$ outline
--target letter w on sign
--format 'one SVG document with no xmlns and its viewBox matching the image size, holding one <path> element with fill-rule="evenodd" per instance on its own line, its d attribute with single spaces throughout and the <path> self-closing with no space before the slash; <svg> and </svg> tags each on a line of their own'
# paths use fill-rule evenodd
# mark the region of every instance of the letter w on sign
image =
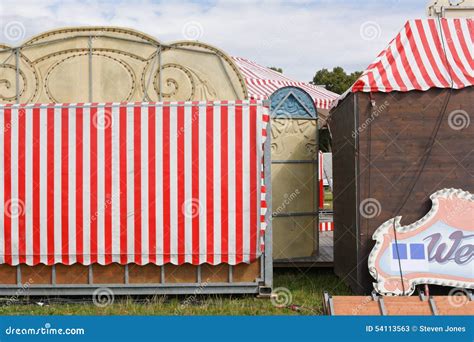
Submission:
<svg viewBox="0 0 474 342">
<path fill-rule="evenodd" d="M 376 244 L 369 257 L 368 263 L 370 273 L 376 280 L 374 287 L 376 291 L 382 294 L 407 295 L 412 294 L 417 284 L 431 284 L 474 289 L 474 195 L 468 192 L 456 189 L 443 189 L 430 196 L 433 204 L 431 209 L 423 218 L 408 226 L 400 226 L 401 217 L 399 216 L 387 221 L 378 228 L 373 235 Z M 394 229 L 396 230 L 396 240 Z"/>
</svg>

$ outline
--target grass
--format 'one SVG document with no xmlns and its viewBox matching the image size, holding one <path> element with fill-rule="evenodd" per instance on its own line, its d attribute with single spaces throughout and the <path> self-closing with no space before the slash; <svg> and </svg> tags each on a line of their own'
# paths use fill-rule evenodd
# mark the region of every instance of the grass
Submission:
<svg viewBox="0 0 474 342">
<path fill-rule="evenodd" d="M 350 290 L 329 270 L 304 270 L 290 269 L 286 270 L 276 269 L 274 276 L 274 289 L 279 303 L 285 302 L 287 290 L 291 293 L 292 301 L 280 307 L 268 299 L 259 299 L 254 296 L 197 296 L 193 297 L 161 296 L 141 298 L 115 298 L 114 303 L 104 307 L 98 307 L 92 303 L 91 298 L 85 298 L 81 301 L 77 299 L 58 299 L 50 298 L 42 302 L 47 303 L 41 306 L 36 304 L 40 300 L 32 300 L 28 302 L 14 305 L 6 305 L 0 304 L 0 315 L 303 315 L 322 315 L 322 305 L 323 291 L 327 290 L 332 294 L 350 294 Z M 301 306 L 300 310 L 290 309 L 289 304 Z"/>
</svg>

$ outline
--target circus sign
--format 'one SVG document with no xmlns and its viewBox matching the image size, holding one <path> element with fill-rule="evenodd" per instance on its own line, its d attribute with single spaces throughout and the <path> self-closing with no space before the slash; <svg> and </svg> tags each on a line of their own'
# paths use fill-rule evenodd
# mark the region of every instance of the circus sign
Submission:
<svg viewBox="0 0 474 342">
<path fill-rule="evenodd" d="M 422 284 L 431 284 L 474 289 L 474 195 L 465 191 L 454 189 L 443 189 L 431 195 L 432 208 L 423 218 L 407 226 L 400 226 L 401 217 L 396 217 L 387 221 L 378 228 L 373 235 L 376 244 L 369 257 L 369 271 L 376 281 L 374 285 L 375 290 L 381 294 L 402 295 L 410 295 L 415 289 L 415 285 Z"/>
</svg>

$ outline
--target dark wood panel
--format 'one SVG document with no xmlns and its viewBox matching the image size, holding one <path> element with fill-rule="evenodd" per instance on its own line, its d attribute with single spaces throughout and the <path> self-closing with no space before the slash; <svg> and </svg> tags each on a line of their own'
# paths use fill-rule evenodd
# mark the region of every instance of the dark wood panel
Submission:
<svg viewBox="0 0 474 342">
<path fill-rule="evenodd" d="M 129 283 L 135 284 L 161 283 L 161 267 L 154 264 L 149 264 L 141 266 L 135 264 L 131 264 L 128 266 L 129 278 Z"/>
<path fill-rule="evenodd" d="M 56 271 L 56 284 L 87 284 L 89 279 L 89 267 L 80 264 L 68 265 L 57 264 L 55 267 Z"/>
<path fill-rule="evenodd" d="M 113 263 L 115 264 L 103 265 L 99 265 L 95 264 L 92 266 L 93 272 L 93 284 L 125 284 L 125 266 L 119 264 Z"/>
<path fill-rule="evenodd" d="M 425 152 L 450 90 L 434 89 L 425 92 L 415 91 L 404 93 L 375 93 L 371 95 L 364 93 L 350 94 L 350 98 L 357 98 L 357 105 L 354 109 L 344 103 L 336 109 L 330 123 L 333 136 L 334 162 L 335 255 L 336 271 L 339 275 L 345 274 L 339 270 L 350 271 L 354 263 L 347 259 L 354 249 L 358 246 L 356 281 L 345 280 L 358 293 L 371 291 L 373 279 L 369 275 L 367 267 L 367 258 L 374 244 L 371 237 L 373 233 L 382 223 L 398 214 L 402 216 L 402 224 L 409 224 L 424 216 L 431 207 L 430 194 L 444 188 L 460 188 L 474 193 L 474 127 L 473 123 L 461 130 L 453 129 L 448 119 L 451 112 L 462 110 L 473 118 L 474 98 L 474 87 L 458 90 L 453 90 L 443 118 L 442 118 L 433 148 L 416 183 L 414 183 Z M 352 154 L 353 161 L 359 166 L 358 179 L 358 190 L 359 196 L 354 203 L 345 199 L 357 195 L 351 176 L 353 171 L 350 167 L 351 152 L 347 147 L 348 123 L 355 114 L 360 127 L 365 123 L 358 136 L 359 149 Z M 367 198 L 376 199 L 380 204 L 380 212 L 376 217 L 368 218 L 360 217 L 360 223 L 350 213 L 358 210 L 360 203 Z M 343 222 L 347 223 L 352 220 L 354 227 L 348 231 L 338 227 Z M 411 190 L 412 190 L 402 209 L 396 213 Z M 351 238 L 352 233 L 357 239 Z M 375 106 L 370 102 L 375 100 Z M 347 240 L 342 242 L 337 239 Z"/>
<path fill-rule="evenodd" d="M 17 273 L 16 266 L 12 266 L 4 264 L 0 266 L 0 284 L 5 285 L 15 285 L 17 282 Z"/>
</svg>

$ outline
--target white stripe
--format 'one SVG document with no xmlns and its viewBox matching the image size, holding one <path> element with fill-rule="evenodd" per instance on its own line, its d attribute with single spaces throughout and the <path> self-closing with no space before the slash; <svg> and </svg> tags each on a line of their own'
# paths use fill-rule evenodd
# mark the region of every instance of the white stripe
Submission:
<svg viewBox="0 0 474 342">
<path fill-rule="evenodd" d="M 61 162 L 62 158 L 61 153 L 61 134 L 62 136 L 61 127 L 61 108 L 55 108 L 54 111 L 54 262 L 62 262 L 61 254 L 62 248 L 62 223 L 61 206 L 62 202 L 61 197 L 61 181 L 62 177 L 61 168 Z M 41 121 L 43 124 L 43 117 L 46 117 L 46 110 L 41 108 Z M 42 213 L 41 218 L 43 217 L 43 208 L 47 207 L 42 205 L 41 206 Z M 42 123 L 41 135 L 45 131 Z M 44 159 L 40 158 L 40 163 L 42 166 Z M 43 172 L 41 172 L 41 178 L 43 178 Z M 46 184 L 42 180 L 40 184 Z M 43 219 L 42 220 L 41 225 L 43 227 Z M 47 215 L 46 211 L 44 217 L 48 216 Z M 43 139 L 41 139 L 42 143 Z"/>
<path fill-rule="evenodd" d="M 33 175 L 32 171 L 33 149 L 33 130 L 32 109 L 25 109 L 24 113 L 25 117 L 25 132 L 26 138 L 25 145 L 25 177 L 26 181 L 25 194 L 25 223 L 26 227 L 25 232 L 26 259 L 26 263 L 31 265 L 33 262 L 33 218 L 32 214 L 33 204 L 33 181 L 32 183 Z M 43 242 L 47 241 L 47 237 L 41 241 Z M 3 151 L 3 147 L 0 147 L 0 151 Z M 4 200 L 0 199 L 2 205 Z M 46 188 L 42 191 L 47 192 Z M 4 176 L 0 176 L 1 180 Z M 0 165 L 0 171 L 2 168 Z M 0 223 L 3 227 L 3 223 Z M 1 123 L 0 127 L 2 127 Z"/>
<path fill-rule="evenodd" d="M 149 210 L 148 191 L 149 187 L 148 172 L 149 167 L 148 152 L 148 129 L 149 125 L 148 120 L 148 108 L 143 106 L 141 108 L 141 204 L 142 208 L 141 212 L 142 214 L 142 242 L 141 240 L 142 251 L 141 256 L 142 264 L 148 263 L 149 259 L 149 229 L 148 231 L 149 223 Z"/>
<path fill-rule="evenodd" d="M 120 110 L 118 106 L 112 106 L 112 118 L 111 122 L 112 136 L 112 175 L 111 173 L 112 181 L 112 245 L 111 249 L 112 255 L 112 262 L 120 262 L 120 199 L 121 195 L 120 188 L 120 149 L 121 143 L 127 143 L 124 141 L 120 141 Z"/>
<path fill-rule="evenodd" d="M 52 220 L 54 218 L 47 218 L 47 178 L 48 174 L 47 163 L 47 137 L 48 133 L 47 120 L 47 109 L 40 109 L 40 116 L 40 156 L 39 160 L 40 166 L 40 188 L 33 185 L 32 191 L 33 195 L 36 191 L 40 191 L 40 252 L 41 256 L 40 261 L 46 264 L 48 260 L 47 253 L 48 253 L 47 248 L 48 242 L 47 225 L 48 219 Z M 55 211 L 55 215 L 60 213 L 60 211 Z M 32 122 L 32 115 L 31 120 Z"/>
<path fill-rule="evenodd" d="M 69 130 L 68 134 L 69 142 L 68 147 L 69 151 L 68 160 L 68 208 L 69 230 L 68 234 L 69 242 L 69 261 L 71 265 L 76 262 L 76 196 L 76 126 L 76 120 L 77 114 L 75 108 L 69 108 L 68 116 L 69 122 L 68 128 Z"/>
<path fill-rule="evenodd" d="M 415 22 L 410 22 L 409 24 L 413 33 L 413 38 L 416 44 L 415 44 L 418 48 L 422 63 L 426 70 L 429 76 L 433 83 L 431 86 L 442 87 L 442 83 L 438 79 L 431 63 L 428 57 L 427 52 L 424 48 L 423 43 L 421 39 L 420 33 Z"/>
<path fill-rule="evenodd" d="M 206 116 L 207 106 L 200 105 L 199 108 L 199 170 L 199 202 L 200 206 L 199 227 L 199 263 L 203 263 L 206 262 L 207 256 L 207 172 L 206 174 L 207 167 L 206 163 L 207 157 L 206 152 L 207 126 L 207 118 Z"/>
<path fill-rule="evenodd" d="M 251 225 L 250 214 L 250 210 L 256 210 L 256 208 L 250 208 L 250 161 L 251 157 L 250 152 L 250 108 L 248 104 L 242 106 L 242 150 L 243 172 L 242 209 L 243 207 L 243 235 L 242 239 L 243 243 L 243 262 L 249 262 L 250 246 L 250 229 Z M 253 196 L 257 196 L 257 194 L 253 194 Z"/>
<path fill-rule="evenodd" d="M 19 244 L 19 214 L 23 208 L 19 198 L 19 179 L 18 174 L 19 146 L 19 117 L 18 108 L 11 110 L 11 182 L 12 186 L 11 191 L 11 197 L 10 208 L 7 208 L 8 214 L 10 214 L 11 220 L 11 242 L 12 264 L 18 264 Z"/>
<path fill-rule="evenodd" d="M 221 106 L 214 106 L 214 112 L 213 135 L 214 139 L 213 143 L 214 147 L 213 155 L 214 159 L 214 180 L 213 178 L 214 186 L 214 263 L 218 265 L 221 261 L 222 248 L 221 247 L 221 228 L 222 230 L 221 221 L 221 187 L 220 185 L 222 181 L 221 176 L 221 138 L 222 134 L 221 127 Z"/>
<path fill-rule="evenodd" d="M 82 139 L 83 147 L 83 260 L 84 264 L 90 264 L 90 252 L 91 238 L 90 234 L 91 222 L 91 205 L 90 198 L 91 200 L 90 171 L 90 124 L 91 120 L 90 115 L 90 108 L 84 106 L 83 113 L 83 135 Z"/>
<path fill-rule="evenodd" d="M 190 208 L 192 203 L 192 122 L 197 119 L 196 114 L 193 114 L 192 106 L 185 106 L 184 109 L 185 116 L 184 121 L 184 132 L 179 133 L 184 135 L 184 166 L 185 170 L 184 177 L 184 185 L 185 189 L 184 196 L 184 202 L 187 207 L 179 209 L 184 211 L 185 229 L 185 262 L 190 263 L 192 262 L 192 217 Z"/>
<path fill-rule="evenodd" d="M 177 172 L 177 154 L 178 150 L 177 145 L 177 109 L 175 105 L 170 108 L 170 234 L 171 240 L 170 247 L 171 261 L 174 265 L 178 262 L 177 255 L 178 251 L 177 236 L 178 225 L 177 218 L 178 213 L 177 202 L 177 185 L 178 181 Z"/>
<path fill-rule="evenodd" d="M 448 71 L 444 65 L 445 58 L 444 54 L 440 55 L 436 46 L 433 35 L 432 35 L 428 21 L 422 20 L 421 22 L 424 29 L 426 35 L 427 43 L 430 47 L 432 47 L 431 51 L 436 65 L 437 65 L 439 70 L 441 74 L 448 83 L 452 82 L 451 81 L 451 77 Z M 439 47 L 443 50 L 441 37 L 439 37 L 441 46 Z M 436 25 L 438 31 L 440 26 Z M 412 85 L 411 89 L 414 87 Z"/>
<path fill-rule="evenodd" d="M 236 186 L 235 153 L 235 102 L 231 101 L 230 100 L 228 108 L 228 183 L 229 187 L 228 196 L 228 217 L 229 231 L 228 240 L 229 264 L 235 264 L 235 256 L 236 250 L 235 246 L 236 236 Z"/>
<path fill-rule="evenodd" d="M 134 262 L 134 190 L 134 118 L 134 107 L 127 107 L 127 154 L 127 224 L 127 252 L 128 256 L 127 260 L 129 264 Z"/>
<path fill-rule="evenodd" d="M 163 193 L 164 189 L 163 188 L 163 106 L 156 106 L 156 126 L 155 130 L 156 148 L 156 182 L 155 186 L 156 190 L 156 251 L 157 258 L 156 261 L 159 265 L 163 263 Z"/>
<path fill-rule="evenodd" d="M 458 55 L 455 59 L 452 52 L 449 48 L 449 44 L 445 43 L 447 47 L 446 48 L 448 52 L 448 57 L 450 61 L 453 70 L 457 75 L 463 85 L 470 85 L 470 83 L 467 79 L 465 74 L 456 62 L 460 62 L 465 69 L 469 71 L 470 67 L 462 49 L 462 46 L 459 40 L 462 33 L 456 31 L 453 20 L 448 20 L 447 22 L 451 37 L 454 48 Z M 472 69 L 470 76 L 474 76 Z M 469 32 L 464 33 L 469 37 Z"/>
<path fill-rule="evenodd" d="M 104 253 L 105 251 L 105 207 L 108 203 L 105 198 L 105 169 L 106 159 L 111 156 L 105 156 L 105 130 L 103 124 L 106 116 L 104 107 L 102 105 L 97 109 L 96 116 L 96 120 L 93 121 L 96 126 L 97 138 L 97 211 L 95 214 L 97 225 L 97 260 L 99 264 L 105 264 L 105 259 Z"/>
</svg>

